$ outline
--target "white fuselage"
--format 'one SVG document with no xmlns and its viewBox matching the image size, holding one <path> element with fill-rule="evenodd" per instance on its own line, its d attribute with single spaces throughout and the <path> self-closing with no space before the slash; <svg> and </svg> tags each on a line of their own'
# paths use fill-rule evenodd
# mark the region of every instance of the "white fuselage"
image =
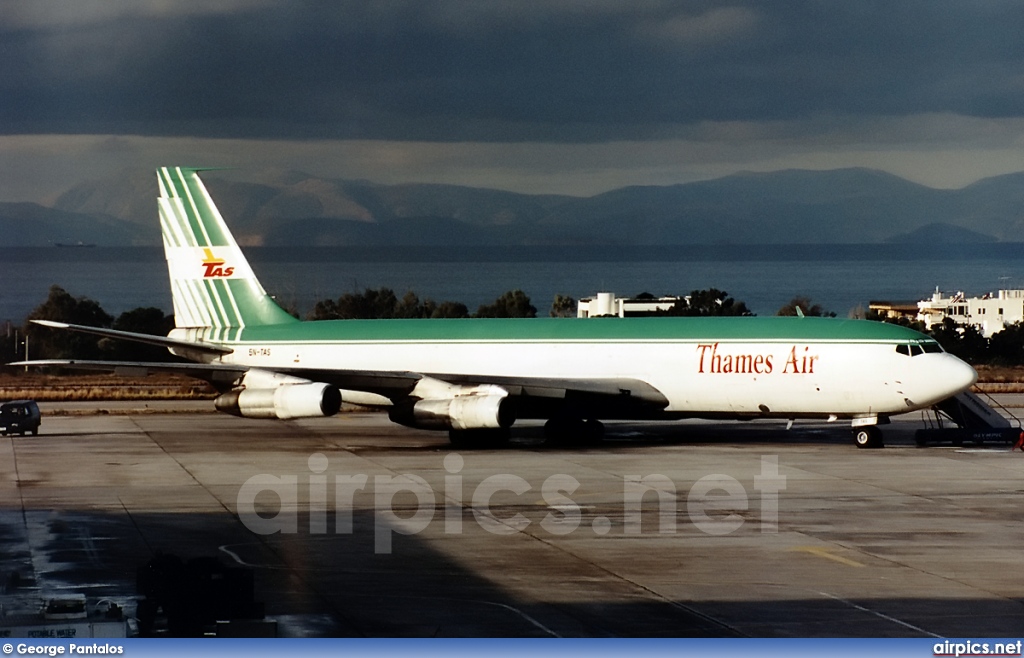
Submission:
<svg viewBox="0 0 1024 658">
<path fill-rule="evenodd" d="M 767 341 L 660 340 L 541 340 L 534 341 L 442 340 L 284 342 L 232 342 L 235 352 L 221 361 L 269 370 L 338 369 L 377 371 L 407 371 L 431 375 L 457 374 L 486 377 L 519 377 L 591 380 L 636 378 L 656 387 L 669 401 L 666 413 L 735 416 L 766 415 L 785 417 L 818 416 L 862 417 L 900 413 L 928 407 L 969 387 L 977 377 L 973 369 L 947 353 L 900 354 L 891 342 Z"/>
</svg>

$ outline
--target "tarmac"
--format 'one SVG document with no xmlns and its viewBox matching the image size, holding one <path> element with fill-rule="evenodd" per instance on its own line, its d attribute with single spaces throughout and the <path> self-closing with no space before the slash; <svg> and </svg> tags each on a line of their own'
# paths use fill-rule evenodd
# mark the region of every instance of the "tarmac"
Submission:
<svg viewBox="0 0 1024 658">
<path fill-rule="evenodd" d="M 443 433 L 412 430 L 392 424 L 380 413 L 343 413 L 333 418 L 291 421 L 252 420 L 210 413 L 211 402 L 44 405 L 40 436 L 0 437 L 0 603 L 11 608 L 53 593 L 75 592 L 135 608 L 137 568 L 158 554 L 211 558 L 253 570 L 257 597 L 283 636 L 796 637 L 1017 637 L 1024 626 L 1024 454 L 1006 445 L 916 447 L 913 438 L 921 416 L 904 416 L 886 428 L 886 449 L 858 450 L 846 425 L 698 422 L 609 424 L 605 444 L 586 448 L 545 448 L 537 424 L 515 429 L 513 448 L 454 452 Z"/>
</svg>

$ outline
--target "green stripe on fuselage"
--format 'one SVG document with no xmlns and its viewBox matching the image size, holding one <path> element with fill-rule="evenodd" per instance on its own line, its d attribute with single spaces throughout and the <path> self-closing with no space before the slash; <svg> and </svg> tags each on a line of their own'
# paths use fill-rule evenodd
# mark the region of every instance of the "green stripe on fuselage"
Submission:
<svg viewBox="0 0 1024 658">
<path fill-rule="evenodd" d="M 904 327 L 879 322 L 825 318 L 751 317 L 747 318 L 675 318 L 513 319 L 351 320 L 312 321 L 294 324 L 246 327 L 239 339 L 244 342 L 305 342 L 358 341 L 368 342 L 469 341 L 694 341 L 767 342 L 793 341 L 802 342 L 902 342 L 928 340 L 928 336 Z"/>
</svg>

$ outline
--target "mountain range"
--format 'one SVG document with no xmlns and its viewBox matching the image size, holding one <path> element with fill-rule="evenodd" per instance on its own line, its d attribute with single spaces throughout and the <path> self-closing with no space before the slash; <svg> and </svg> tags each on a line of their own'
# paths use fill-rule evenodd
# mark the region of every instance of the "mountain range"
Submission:
<svg viewBox="0 0 1024 658">
<path fill-rule="evenodd" d="M 1024 172 L 988 178 L 958 190 L 932 189 L 874 169 L 840 169 L 828 171 L 787 170 L 768 173 L 741 173 L 713 180 L 668 186 L 625 187 L 589 197 L 523 194 L 497 190 L 434 184 L 383 185 L 366 181 L 323 179 L 295 171 L 257 171 L 242 184 L 207 171 L 203 180 L 242 245 L 322 246 L 357 245 L 531 245 L 820 244 L 1024 242 Z M 51 207 L 29 203 L 0 203 L 0 246 L 35 246 L 81 242 L 102 245 L 159 245 L 160 241 L 156 215 L 156 180 L 152 171 L 132 171 L 113 178 L 80 183 L 58 197 Z"/>
</svg>

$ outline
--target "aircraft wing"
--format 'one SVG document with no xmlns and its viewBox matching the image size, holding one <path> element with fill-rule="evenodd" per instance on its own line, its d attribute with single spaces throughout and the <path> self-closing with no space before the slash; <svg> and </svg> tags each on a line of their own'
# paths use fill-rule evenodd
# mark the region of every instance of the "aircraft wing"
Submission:
<svg viewBox="0 0 1024 658">
<path fill-rule="evenodd" d="M 669 402 L 662 392 L 650 384 L 639 379 L 625 378 L 603 379 L 509 377 L 498 376 L 443 374 L 431 376 L 453 384 L 494 384 L 505 388 L 512 396 L 521 397 L 561 398 L 582 395 L 630 400 L 634 402 L 661 408 L 668 406 Z"/>
<path fill-rule="evenodd" d="M 593 405 L 600 407 L 607 405 L 635 408 L 640 407 L 655 410 L 664 409 L 670 403 L 664 394 L 652 385 L 639 379 L 621 378 L 597 379 L 567 378 L 547 378 L 523 376 L 492 376 L 483 374 L 429 373 L 390 371 L 363 371 L 332 369 L 275 369 L 273 371 L 311 380 L 333 384 L 339 388 L 377 393 L 396 401 L 408 395 L 421 379 L 428 378 L 454 385 L 496 385 L 508 391 L 510 396 L 528 402 L 544 403 L 570 399 L 582 407 Z"/>
<path fill-rule="evenodd" d="M 332 385 L 340 389 L 375 393 L 396 402 L 410 395 L 421 380 L 429 378 L 457 386 L 494 385 L 502 387 L 513 397 L 537 407 L 560 401 L 570 401 L 578 408 L 594 407 L 605 412 L 615 410 L 662 410 L 670 404 L 662 392 L 645 381 L 627 378 L 588 379 L 578 378 L 561 378 L 454 373 L 425 373 L 402 371 L 375 371 L 344 369 L 274 368 L 254 368 L 241 364 L 178 362 L 173 363 L 114 361 L 91 361 L 70 359 L 25 361 L 9 364 L 14 366 L 57 367 L 107 372 L 128 376 L 145 376 L 151 373 L 177 373 L 206 381 L 219 390 L 225 391 L 250 370 L 272 372 Z M 32 320 L 39 325 L 190 351 L 194 353 L 222 356 L 234 352 L 231 348 L 221 345 L 45 320 Z"/>
<path fill-rule="evenodd" d="M 226 390 L 249 370 L 263 370 L 333 385 L 340 389 L 375 393 L 396 401 L 409 395 L 419 381 L 427 377 L 455 385 L 495 384 L 508 391 L 510 396 L 539 403 L 570 399 L 582 406 L 595 405 L 637 408 L 662 409 L 668 405 L 668 399 L 654 386 L 638 379 L 580 379 L 474 375 L 450 373 L 422 373 L 399 371 L 368 371 L 362 370 L 281 368 L 263 369 L 234 364 L 210 363 L 75 360 L 71 358 L 14 362 L 10 366 L 52 367 L 107 372 L 119 375 L 139 377 L 155 373 L 175 373 L 206 381 L 219 390 Z"/>
</svg>

